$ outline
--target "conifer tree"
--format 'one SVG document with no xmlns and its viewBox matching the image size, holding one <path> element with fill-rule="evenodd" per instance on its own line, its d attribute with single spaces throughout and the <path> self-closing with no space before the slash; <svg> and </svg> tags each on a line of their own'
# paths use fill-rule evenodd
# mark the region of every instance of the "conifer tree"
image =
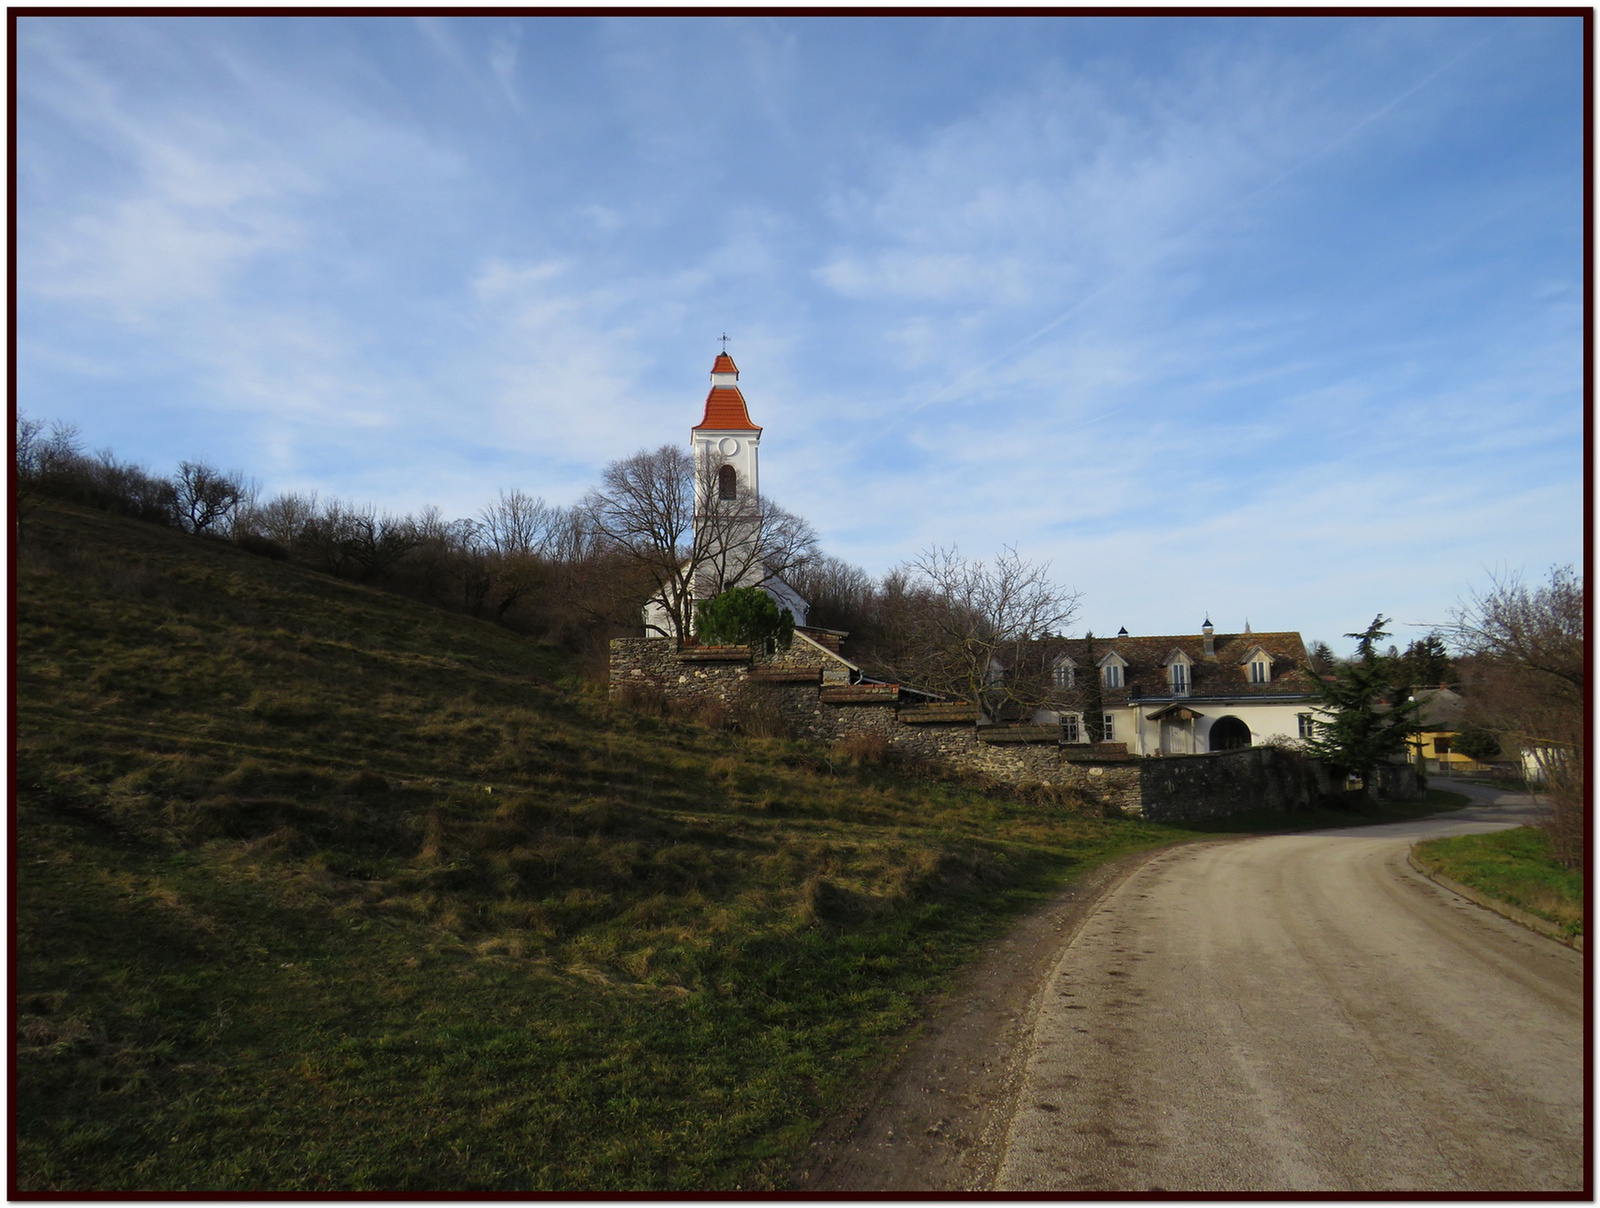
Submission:
<svg viewBox="0 0 1600 1208">
<path fill-rule="evenodd" d="M 1344 635 L 1357 640 L 1356 658 L 1338 666 L 1332 677 L 1318 677 L 1318 703 L 1329 716 L 1314 719 L 1314 735 L 1303 742 L 1308 753 L 1341 772 L 1360 776 L 1366 796 L 1372 772 L 1379 764 L 1404 755 L 1417 728 L 1417 703 L 1393 691 L 1394 660 L 1379 652 L 1378 643 L 1389 634 L 1383 627 L 1389 620 L 1379 614 L 1364 632 Z"/>
</svg>

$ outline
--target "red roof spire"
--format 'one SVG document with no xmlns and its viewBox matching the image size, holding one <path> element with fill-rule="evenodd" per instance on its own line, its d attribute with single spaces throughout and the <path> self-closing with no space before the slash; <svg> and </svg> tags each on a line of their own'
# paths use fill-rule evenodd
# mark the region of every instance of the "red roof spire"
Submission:
<svg viewBox="0 0 1600 1208">
<path fill-rule="evenodd" d="M 724 351 L 717 355 L 711 371 L 712 386 L 706 400 L 704 416 L 694 430 L 708 429 L 712 430 L 761 431 L 750 419 L 744 398 L 736 383 L 739 371 L 731 357 Z"/>
</svg>

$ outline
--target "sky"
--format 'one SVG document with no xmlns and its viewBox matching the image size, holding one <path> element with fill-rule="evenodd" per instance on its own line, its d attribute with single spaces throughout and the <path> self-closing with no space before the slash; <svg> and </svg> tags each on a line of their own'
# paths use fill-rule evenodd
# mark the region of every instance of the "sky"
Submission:
<svg viewBox="0 0 1600 1208">
<path fill-rule="evenodd" d="M 1382 612 L 1403 644 L 1500 576 L 1583 562 L 1583 27 L 1578 17 L 683 17 L 21 17 L 16 28 L 16 354 L 19 409 L 78 426 L 87 444 L 166 474 L 184 457 L 242 471 L 270 495 L 305 490 L 392 510 L 472 516 L 505 488 L 575 503 L 614 458 L 689 438 L 723 333 L 761 439 L 763 492 L 813 523 L 825 551 L 877 575 L 937 544 L 980 558 L 1012 545 L 1081 596 L 1077 632 L 1194 633 L 1208 614 L 1220 632 L 1291 629 L 1336 647 Z"/>
</svg>

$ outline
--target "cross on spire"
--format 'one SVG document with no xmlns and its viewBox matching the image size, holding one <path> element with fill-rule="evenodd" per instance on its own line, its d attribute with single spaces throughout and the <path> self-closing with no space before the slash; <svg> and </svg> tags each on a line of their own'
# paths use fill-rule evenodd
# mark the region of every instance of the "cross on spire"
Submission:
<svg viewBox="0 0 1600 1208">
<path fill-rule="evenodd" d="M 723 346 L 723 352 L 726 353 L 726 345 L 729 339 L 729 338 L 725 332 L 719 339 Z"/>
</svg>

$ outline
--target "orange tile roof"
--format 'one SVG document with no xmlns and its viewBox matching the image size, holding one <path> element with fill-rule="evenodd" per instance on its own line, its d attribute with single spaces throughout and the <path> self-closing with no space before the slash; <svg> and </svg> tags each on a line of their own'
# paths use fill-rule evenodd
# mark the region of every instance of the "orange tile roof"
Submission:
<svg viewBox="0 0 1600 1208">
<path fill-rule="evenodd" d="M 732 373 L 737 375 L 738 371 L 733 359 L 724 352 L 717 355 L 711 371 L 714 374 Z"/>
<path fill-rule="evenodd" d="M 762 431 L 750 419 L 744 398 L 738 387 L 713 387 L 708 394 L 703 420 L 693 429 Z"/>
</svg>

